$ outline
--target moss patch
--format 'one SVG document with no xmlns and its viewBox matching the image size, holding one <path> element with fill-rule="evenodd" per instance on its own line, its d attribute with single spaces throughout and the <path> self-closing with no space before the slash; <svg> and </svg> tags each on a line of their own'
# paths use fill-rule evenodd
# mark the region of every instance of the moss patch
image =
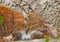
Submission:
<svg viewBox="0 0 60 42">
<path fill-rule="evenodd" d="M 4 20 L 2 16 L 0 16 L 0 24 L 2 24 Z"/>
</svg>

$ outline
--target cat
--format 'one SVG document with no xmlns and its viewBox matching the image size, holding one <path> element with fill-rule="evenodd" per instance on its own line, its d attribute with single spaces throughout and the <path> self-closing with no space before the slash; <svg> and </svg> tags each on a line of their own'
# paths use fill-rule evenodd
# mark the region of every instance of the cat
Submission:
<svg viewBox="0 0 60 42">
<path fill-rule="evenodd" d="M 44 36 L 53 37 L 58 37 L 57 30 L 57 28 L 52 26 L 53 25 L 46 24 L 43 17 L 40 15 L 32 11 L 30 12 L 29 12 L 28 16 L 29 14 L 27 21 L 26 19 L 27 23 L 26 21 L 26 26 L 29 26 L 25 28 L 27 28 L 26 31 L 21 31 L 23 32 L 20 31 L 13 33 L 13 37 L 15 37 L 14 41 L 15 40 L 16 40 L 18 39 L 15 39 L 19 37 L 20 34 L 20 36 L 19 40 L 22 39 L 20 40 L 25 40 L 38 39 L 46 37 Z M 17 36 L 17 34 L 18 34 L 18 35 Z M 22 35 L 21 36 L 21 34 L 22 34 Z M 25 36 L 22 36 L 23 35 Z M 26 38 L 26 36 L 27 36 L 27 37 Z"/>
<path fill-rule="evenodd" d="M 57 32 L 54 27 L 48 24 L 46 24 L 43 22 L 43 19 L 41 20 L 40 17 L 39 18 L 40 20 L 36 19 L 37 18 L 36 16 L 37 16 L 37 14 L 35 14 L 33 12 L 29 13 L 29 17 L 31 17 L 31 18 L 29 18 L 29 20 L 27 20 L 27 23 L 28 25 L 27 25 L 29 28 L 28 27 L 26 31 L 22 31 L 21 30 L 14 33 L 13 33 L 12 36 L 11 36 L 13 39 L 12 39 L 13 41 L 17 41 L 17 40 L 33 40 L 33 39 L 40 39 L 40 38 L 44 38 L 45 36 L 49 36 L 49 37 L 57 37 Z M 36 21 L 34 19 L 38 20 L 38 21 Z M 33 15 L 33 16 L 30 16 Z M 33 14 L 32 13 L 33 13 Z M 39 15 L 38 15 L 39 16 Z M 35 17 L 34 16 L 35 16 Z M 34 17 L 34 18 L 33 17 Z M 32 18 L 32 19 L 31 19 Z M 33 22 L 32 21 L 33 21 Z M 32 22 L 32 23 L 31 23 Z M 54 31 L 55 31 L 55 32 Z M 8 38 L 7 39 L 8 39 Z"/>
<path fill-rule="evenodd" d="M 29 19 L 26 19 L 23 14 L 25 13 L 22 14 L 18 12 L 14 11 L 13 11 L 10 9 L 6 7 L 2 6 L 0 6 L 0 16 L 2 16 L 4 20 L 4 21 L 0 26 L 0 38 L 6 39 L 9 40 L 17 41 L 18 40 L 26 40 L 37 39 L 44 38 L 45 34 L 46 35 L 50 37 L 54 37 L 53 36 L 55 37 L 55 33 L 53 33 L 51 32 L 51 28 L 53 28 L 53 26 L 48 25 L 45 23 L 45 19 L 39 14 L 32 11 L 30 12 L 29 13 L 27 18 Z M 57 31 L 55 29 L 55 28 L 53 30 Z M 57 37 L 57 32 L 56 35 Z"/>
</svg>

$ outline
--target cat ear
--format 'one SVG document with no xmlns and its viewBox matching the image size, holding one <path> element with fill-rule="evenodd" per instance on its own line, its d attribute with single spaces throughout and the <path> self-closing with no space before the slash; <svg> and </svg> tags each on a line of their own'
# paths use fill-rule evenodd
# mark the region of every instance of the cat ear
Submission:
<svg viewBox="0 0 60 42">
<path fill-rule="evenodd" d="M 30 6 L 28 10 L 30 13 L 32 11 L 33 13 L 33 10 Z"/>
<path fill-rule="evenodd" d="M 28 12 L 34 12 L 30 5 L 29 6 Z"/>
<path fill-rule="evenodd" d="M 28 14 L 24 11 L 23 12 L 24 18 L 28 18 Z"/>
</svg>

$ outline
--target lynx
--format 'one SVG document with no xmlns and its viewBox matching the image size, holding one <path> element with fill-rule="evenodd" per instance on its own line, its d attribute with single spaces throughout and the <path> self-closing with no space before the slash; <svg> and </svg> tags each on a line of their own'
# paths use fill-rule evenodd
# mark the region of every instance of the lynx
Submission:
<svg viewBox="0 0 60 42">
<path fill-rule="evenodd" d="M 4 20 L 4 22 L 0 25 L 0 37 L 2 39 L 3 38 L 3 39 L 7 39 L 7 40 L 13 40 L 13 41 L 17 41 L 17 40 L 31 40 L 31 39 L 40 39 L 40 38 L 44 38 L 45 35 L 49 36 L 49 37 L 53 37 L 54 36 L 54 37 L 57 36 L 57 32 L 54 32 L 55 33 L 51 32 L 51 29 L 55 27 L 45 24 L 45 21 L 44 21 L 45 19 L 42 16 L 32 11 L 31 12 L 30 11 L 28 15 L 30 15 L 28 16 L 28 19 L 24 18 L 24 15 L 18 12 L 15 11 L 13 11 L 10 9 L 8 8 L 3 6 L 0 6 L 0 16 L 2 16 Z M 56 31 L 56 30 L 54 29 Z M 56 35 L 55 34 L 56 34 Z"/>
</svg>

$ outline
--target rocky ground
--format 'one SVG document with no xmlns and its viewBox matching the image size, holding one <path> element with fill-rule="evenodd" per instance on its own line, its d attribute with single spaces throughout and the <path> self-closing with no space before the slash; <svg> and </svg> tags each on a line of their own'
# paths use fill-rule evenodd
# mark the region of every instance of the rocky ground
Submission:
<svg viewBox="0 0 60 42">
<path fill-rule="evenodd" d="M 49 39 L 48 41 L 45 39 L 34 39 L 36 40 L 32 40 L 22 41 L 10 41 L 13 42 L 60 42 L 60 39 Z"/>
<path fill-rule="evenodd" d="M 54 25 L 52 26 L 59 28 L 57 29 L 59 33 L 60 36 L 60 0 L 6 0 L 8 1 L 4 0 L 0 0 L 0 5 L 6 6 L 15 11 L 23 13 L 23 10 L 19 7 L 16 5 L 26 4 L 30 4 L 30 5 L 33 10 L 34 11 L 38 13 L 43 16 L 45 18 L 45 22 L 51 25 Z M 45 42 L 45 40 L 43 39 L 39 39 L 41 40 L 37 40 L 25 41 L 28 42 Z M 52 39 L 48 42 L 60 42 L 59 40 L 54 40 Z M 28 6 L 27 5 L 25 6 L 22 7 L 27 11 L 28 10 Z M 21 41 L 17 41 L 20 42 L 21 42 Z M 40 13 L 41 13 L 42 14 L 40 14 Z M 22 41 L 22 42 L 23 42 L 24 41 Z"/>
<path fill-rule="evenodd" d="M 46 39 L 34 39 L 36 40 L 25 41 L 21 41 L 22 42 L 48 42 L 46 41 L 44 40 Z M 60 40 L 54 40 L 52 39 L 48 41 L 49 42 L 60 42 Z M 20 42 L 20 41 L 16 41 L 16 42 Z"/>
</svg>

